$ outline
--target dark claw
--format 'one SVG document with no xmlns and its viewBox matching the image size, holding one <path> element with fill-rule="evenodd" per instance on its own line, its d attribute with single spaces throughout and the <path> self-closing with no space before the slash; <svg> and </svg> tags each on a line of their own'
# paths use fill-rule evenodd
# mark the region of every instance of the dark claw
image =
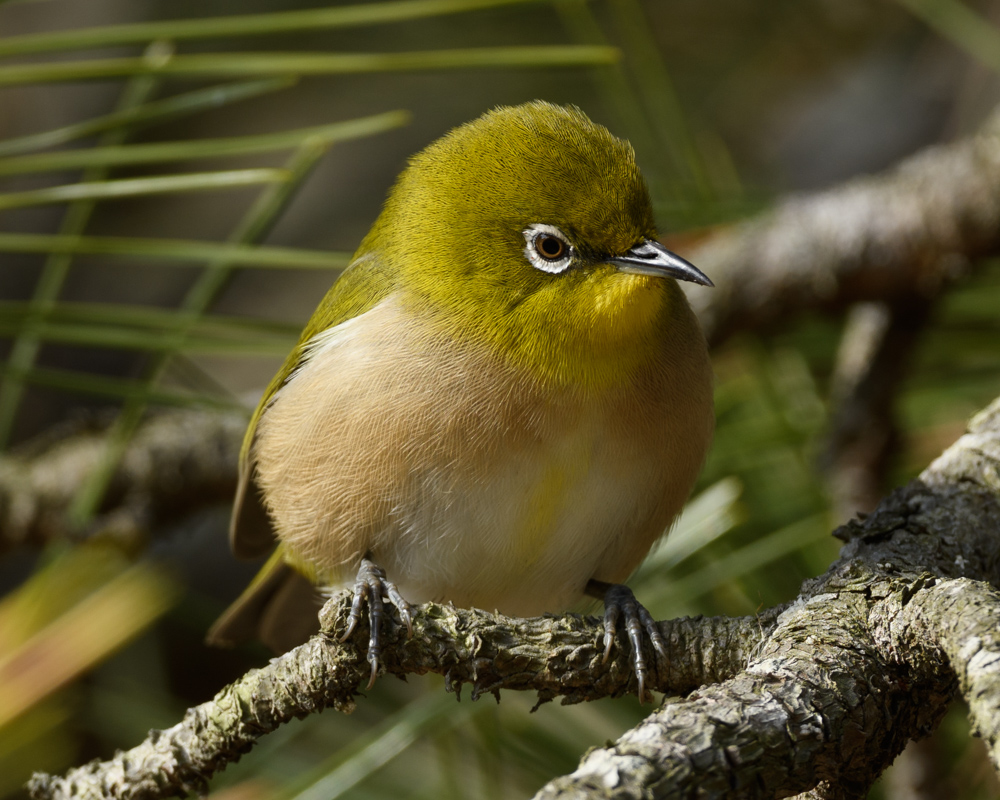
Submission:
<svg viewBox="0 0 1000 800">
<path fill-rule="evenodd" d="M 615 639 L 619 618 L 623 617 L 632 652 L 640 702 L 653 699 L 646 691 L 646 680 L 648 673 L 648 667 L 642 648 L 643 631 L 648 636 L 659 656 L 666 658 L 667 654 L 665 642 L 655 622 L 649 612 L 636 599 L 632 591 L 626 586 L 619 584 L 609 584 L 593 580 L 588 583 L 587 592 L 593 596 L 602 597 L 605 603 L 604 626 L 604 651 L 602 663 L 606 663 L 610 656 Z"/>
<path fill-rule="evenodd" d="M 389 600 L 397 609 L 403 622 L 406 626 L 407 630 L 407 637 L 412 638 L 413 633 L 411 612 L 409 605 L 399 592 L 397 587 L 393 582 L 383 579 L 383 585 Z"/>
<path fill-rule="evenodd" d="M 605 648 L 601 664 L 608 663 L 615 638 L 618 619 L 620 615 L 620 606 L 605 599 L 604 630 L 604 642 Z"/>
<path fill-rule="evenodd" d="M 358 571 L 354 586 L 354 596 L 345 632 L 339 641 L 346 641 L 352 634 L 361 618 L 363 604 L 367 601 L 370 626 L 370 635 L 367 653 L 367 660 L 371 666 L 371 674 L 367 689 L 371 689 L 377 676 L 379 655 L 381 651 L 381 632 L 385 617 L 384 604 L 386 599 L 396 607 L 407 629 L 408 638 L 412 636 L 412 619 L 409 605 L 401 595 L 395 585 L 387 580 L 384 570 L 367 558 L 363 558 Z"/>
</svg>

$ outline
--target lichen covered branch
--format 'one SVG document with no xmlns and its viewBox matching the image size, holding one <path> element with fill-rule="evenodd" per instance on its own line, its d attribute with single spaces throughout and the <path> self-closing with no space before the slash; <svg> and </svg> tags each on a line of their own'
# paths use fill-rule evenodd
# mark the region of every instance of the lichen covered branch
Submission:
<svg viewBox="0 0 1000 800">
<path fill-rule="evenodd" d="M 963 578 L 941 582 L 922 593 L 908 604 L 904 622 L 906 633 L 901 642 L 916 657 L 934 660 L 940 658 L 957 677 L 960 693 L 968 705 L 974 733 L 985 740 L 995 767 L 1000 771 L 1000 592 L 986 583 Z"/>
<path fill-rule="evenodd" d="M 348 596 L 332 599 L 321 613 L 325 632 L 224 689 L 211 701 L 189 710 L 183 721 L 167 730 L 154 732 L 142 744 L 105 762 L 95 761 L 59 777 L 37 774 L 28 787 L 33 798 L 110 798 L 148 800 L 205 790 L 208 778 L 248 751 L 259 738 L 289 720 L 331 707 L 350 712 L 358 689 L 368 683 L 369 668 L 364 660 L 369 632 L 363 624 L 347 643 L 340 644 L 333 632 L 343 630 L 350 603 Z M 414 636 L 408 639 L 401 625 L 388 629 L 382 659 L 386 673 L 400 675 L 434 672 L 446 676 L 451 689 L 459 693 L 463 684 L 471 685 L 473 698 L 503 689 L 536 690 L 541 701 L 562 697 L 567 703 L 635 692 L 635 679 L 622 641 L 616 658 L 606 665 L 601 663 L 603 629 L 597 619 L 572 615 L 519 620 L 479 611 L 429 604 L 419 607 L 414 619 Z M 686 691 L 705 682 L 736 673 L 745 662 L 747 648 L 757 646 L 773 624 L 773 614 L 758 618 L 681 619 L 660 624 L 670 649 L 670 665 L 661 665 L 655 688 L 661 691 Z"/>
</svg>

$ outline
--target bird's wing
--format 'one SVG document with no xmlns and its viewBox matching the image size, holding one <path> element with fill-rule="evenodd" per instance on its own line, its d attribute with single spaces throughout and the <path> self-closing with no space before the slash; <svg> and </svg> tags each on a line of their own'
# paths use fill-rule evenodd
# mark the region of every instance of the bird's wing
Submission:
<svg viewBox="0 0 1000 800">
<path fill-rule="evenodd" d="M 259 422 L 275 395 L 307 358 L 309 341 L 317 334 L 335 327 L 369 310 L 391 293 L 395 287 L 393 272 L 380 260 L 369 254 L 359 254 L 331 288 L 304 329 L 299 341 L 267 388 L 249 423 L 240 452 L 237 490 L 230 525 L 230 546 L 235 555 L 241 558 L 257 558 L 267 554 L 273 548 L 276 539 L 271 522 L 256 484 L 252 457 L 254 440 Z"/>
</svg>

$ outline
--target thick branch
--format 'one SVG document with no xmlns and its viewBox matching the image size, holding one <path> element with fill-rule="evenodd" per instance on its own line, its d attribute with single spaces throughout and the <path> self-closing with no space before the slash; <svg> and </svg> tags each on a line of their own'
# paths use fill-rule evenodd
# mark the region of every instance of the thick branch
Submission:
<svg viewBox="0 0 1000 800">
<path fill-rule="evenodd" d="M 905 632 L 900 645 L 913 651 L 913 658 L 924 657 L 940 663 L 940 656 L 944 656 L 950 669 L 957 675 L 961 694 L 969 706 L 974 732 L 985 739 L 994 765 L 1000 771 L 1000 592 L 987 584 L 966 579 L 945 581 L 923 592 L 908 605 L 902 620 Z"/>
<path fill-rule="evenodd" d="M 899 444 L 899 429 L 895 407 L 897 395 L 906 376 L 906 369 L 930 315 L 932 301 L 916 293 L 890 303 L 862 303 L 851 307 L 845 323 L 830 391 L 831 421 L 822 462 L 836 519 L 847 520 L 859 512 L 872 512 L 885 492 L 885 480 L 891 459 Z M 941 754 L 938 740 L 930 737 L 923 740 L 911 740 L 893 764 L 886 784 L 888 796 L 900 800 L 934 800 L 945 792 L 940 764 Z"/>
<path fill-rule="evenodd" d="M 737 331 L 762 329 L 815 310 L 839 310 L 859 301 L 889 302 L 915 292 L 931 298 L 945 285 L 968 270 L 969 260 L 1000 252 L 1000 114 L 998 110 L 977 135 L 954 143 L 930 148 L 877 175 L 856 179 L 834 189 L 786 198 L 771 211 L 717 233 L 686 255 L 716 282 L 715 290 L 692 292 L 690 296 L 711 343 L 718 343 Z"/>
<path fill-rule="evenodd" d="M 231 501 L 236 486 L 236 463 L 247 419 L 243 414 L 180 410 L 154 414 L 138 429 L 113 477 L 102 507 L 106 513 L 91 525 L 106 531 L 111 528 L 127 534 L 154 524 L 163 525 L 207 504 Z M 19 454 L 0 456 L 0 551 L 23 544 L 39 544 L 71 534 L 65 513 L 87 477 L 99 465 L 107 440 L 105 430 L 76 432 Z"/>
<path fill-rule="evenodd" d="M 28 786 L 34 798 L 127 798 L 148 800 L 204 790 L 208 778 L 250 749 L 257 739 L 291 719 L 331 707 L 350 712 L 354 697 L 368 680 L 369 668 L 364 659 L 369 631 L 362 625 L 349 642 L 340 645 L 334 636 L 322 634 L 224 689 L 211 701 L 189 710 L 182 722 L 165 731 L 154 731 L 144 743 L 105 762 L 94 761 L 59 778 L 37 774 Z M 387 673 L 401 675 L 435 672 L 444 675 L 456 693 L 464 682 L 473 686 L 472 697 L 505 689 L 535 690 L 541 702 L 561 695 L 568 703 L 635 692 L 635 680 L 621 641 L 616 660 L 601 665 L 603 629 L 597 620 L 574 615 L 518 620 L 484 612 L 427 604 L 414 616 L 414 637 L 408 640 L 400 626 L 388 632 L 383 661 Z M 661 664 L 654 688 L 661 691 L 681 691 L 737 673 L 774 623 L 775 612 L 758 618 L 683 619 L 660 623 L 671 656 L 669 664 Z M 328 603 L 321 616 L 327 633 L 343 629 L 350 602 L 344 595 Z"/>
</svg>

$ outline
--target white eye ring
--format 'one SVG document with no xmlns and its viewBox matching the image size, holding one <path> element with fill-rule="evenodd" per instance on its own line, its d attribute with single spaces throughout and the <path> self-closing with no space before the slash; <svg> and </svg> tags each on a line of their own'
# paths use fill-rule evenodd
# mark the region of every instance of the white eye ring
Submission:
<svg viewBox="0 0 1000 800">
<path fill-rule="evenodd" d="M 558 274 L 564 271 L 570 266 L 574 253 L 574 249 L 565 235 L 555 226 L 539 223 L 535 223 L 528 226 L 523 232 L 526 243 L 524 253 L 529 262 L 536 268 L 544 272 L 552 274 Z M 539 248 L 539 238 L 547 239 L 554 238 L 563 244 L 562 252 L 554 258 L 545 256 Z"/>
</svg>

